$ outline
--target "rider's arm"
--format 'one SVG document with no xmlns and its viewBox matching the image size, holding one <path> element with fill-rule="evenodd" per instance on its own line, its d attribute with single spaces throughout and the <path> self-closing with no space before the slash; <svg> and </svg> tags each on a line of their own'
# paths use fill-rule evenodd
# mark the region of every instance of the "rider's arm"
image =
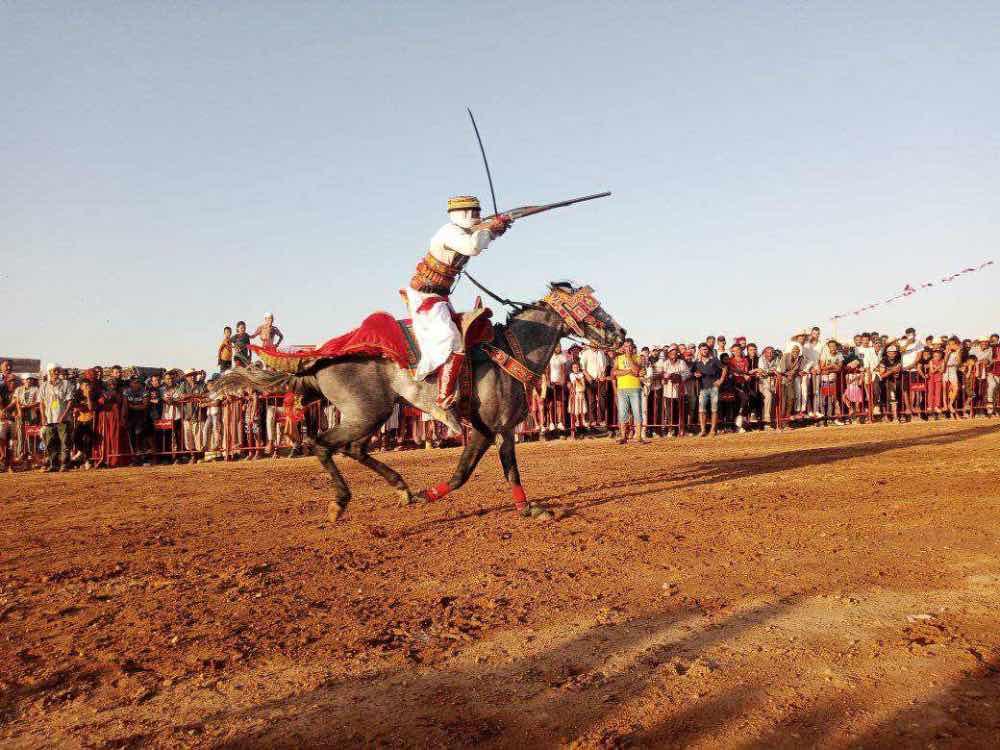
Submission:
<svg viewBox="0 0 1000 750">
<path fill-rule="evenodd" d="M 486 229 L 482 229 L 467 231 L 452 223 L 441 228 L 432 240 L 432 245 L 437 243 L 454 252 L 468 256 L 477 256 L 489 245 L 493 238 L 492 233 Z"/>
</svg>

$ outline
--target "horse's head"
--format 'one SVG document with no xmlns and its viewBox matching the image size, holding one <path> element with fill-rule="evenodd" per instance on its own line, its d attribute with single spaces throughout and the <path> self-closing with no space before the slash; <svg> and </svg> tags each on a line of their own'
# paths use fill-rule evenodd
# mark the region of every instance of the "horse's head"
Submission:
<svg viewBox="0 0 1000 750">
<path fill-rule="evenodd" d="M 626 332 L 602 307 L 589 286 L 575 287 L 567 282 L 554 282 L 549 284 L 550 293 L 541 301 L 561 317 L 568 332 L 585 339 L 589 342 L 605 348 L 617 348 L 624 340 Z"/>
</svg>

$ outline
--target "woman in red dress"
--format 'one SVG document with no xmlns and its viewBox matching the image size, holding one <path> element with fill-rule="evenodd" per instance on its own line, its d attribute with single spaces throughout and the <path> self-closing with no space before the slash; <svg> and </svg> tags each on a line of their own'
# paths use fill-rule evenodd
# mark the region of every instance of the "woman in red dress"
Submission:
<svg viewBox="0 0 1000 750">
<path fill-rule="evenodd" d="M 95 462 L 98 466 L 102 462 L 110 468 L 114 468 L 122 464 L 121 435 L 124 418 L 121 403 L 121 385 L 118 377 L 111 377 L 99 391 L 96 398 L 98 412 L 97 427 L 98 439 L 95 444 Z M 101 368 L 95 368 L 97 378 L 96 382 L 100 385 Z"/>
</svg>

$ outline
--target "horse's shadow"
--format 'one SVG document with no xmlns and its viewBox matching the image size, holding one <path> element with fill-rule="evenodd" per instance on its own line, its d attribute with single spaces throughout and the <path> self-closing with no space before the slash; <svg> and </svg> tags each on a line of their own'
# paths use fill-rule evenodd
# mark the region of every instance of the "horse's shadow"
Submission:
<svg viewBox="0 0 1000 750">
<path fill-rule="evenodd" d="M 551 504 L 558 517 L 566 517 L 588 508 L 668 491 L 676 491 L 763 476 L 801 468 L 823 466 L 833 463 L 882 454 L 893 450 L 925 446 L 946 445 L 995 433 L 1000 429 L 1000 425 L 991 424 L 971 427 L 941 434 L 889 440 L 876 440 L 844 446 L 808 448 L 750 457 L 727 458 L 693 463 L 676 470 L 658 471 L 647 476 L 622 480 L 600 481 L 578 487 L 571 493 L 562 493 L 533 498 L 537 502 Z M 511 512 L 510 503 L 504 503 L 425 522 L 410 531 L 408 535 L 451 524 L 470 518 L 493 513 Z"/>
</svg>

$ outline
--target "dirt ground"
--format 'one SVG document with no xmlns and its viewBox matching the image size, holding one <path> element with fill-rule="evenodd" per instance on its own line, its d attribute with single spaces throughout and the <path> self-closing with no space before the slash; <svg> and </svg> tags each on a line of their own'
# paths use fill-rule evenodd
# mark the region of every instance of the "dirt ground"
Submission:
<svg viewBox="0 0 1000 750">
<path fill-rule="evenodd" d="M 341 462 L 356 494 L 348 516 L 335 526 L 325 520 L 329 488 L 314 459 L 0 477 L 0 747 L 469 747 L 997 747 L 1000 742 L 1000 422 L 970 422 L 846 427 L 654 442 L 622 449 L 607 440 L 521 445 L 520 462 L 529 497 L 549 503 L 558 520 L 543 524 L 514 516 L 493 450 L 467 486 L 438 505 L 400 508 L 382 480 L 355 464 Z M 459 453 L 442 449 L 388 455 L 416 489 L 449 477 Z"/>
</svg>

